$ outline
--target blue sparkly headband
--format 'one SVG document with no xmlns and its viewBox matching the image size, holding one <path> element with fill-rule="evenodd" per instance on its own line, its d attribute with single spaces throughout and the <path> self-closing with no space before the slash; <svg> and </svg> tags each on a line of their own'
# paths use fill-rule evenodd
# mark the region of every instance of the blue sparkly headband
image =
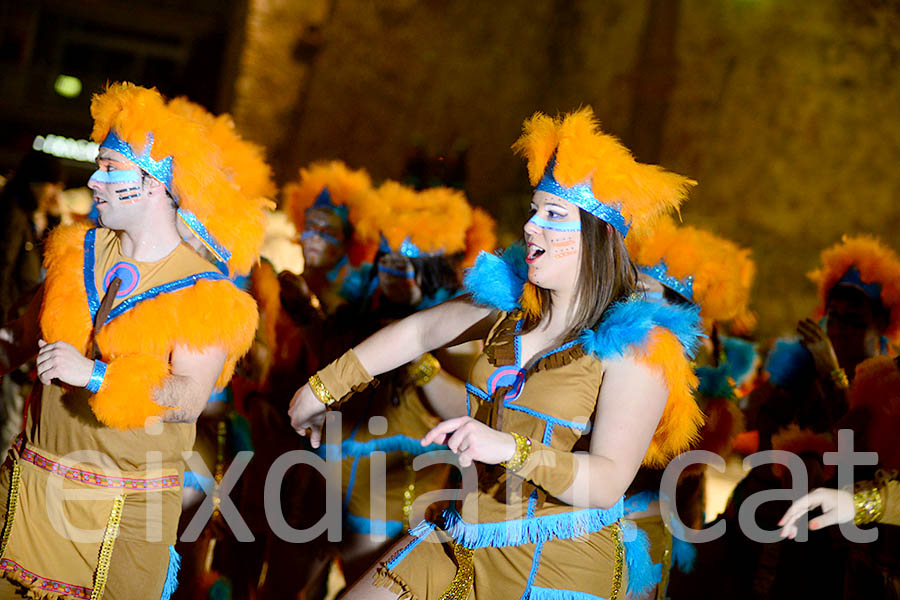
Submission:
<svg viewBox="0 0 900 600">
<path fill-rule="evenodd" d="M 177 204 L 179 201 L 173 189 L 173 156 L 168 156 L 156 161 L 150 155 L 154 140 L 153 132 L 148 132 L 144 149 L 141 155 L 136 154 L 131 146 L 110 129 L 100 148 L 107 148 L 123 154 L 126 158 L 137 165 L 155 179 L 163 183 Z M 224 246 L 217 241 L 198 218 L 189 210 L 178 207 L 177 214 L 185 224 L 215 256 L 220 261 L 226 264 L 232 255 Z"/>
<path fill-rule="evenodd" d="M 855 266 L 851 266 L 844 274 L 839 281 L 834 285 L 849 285 L 861 290 L 871 299 L 878 302 L 881 302 L 882 285 L 876 282 L 867 283 L 863 282 L 860 272 Z"/>
<path fill-rule="evenodd" d="M 308 210 L 315 208 L 321 208 L 328 209 L 336 213 L 341 218 L 344 223 L 348 223 L 348 210 L 346 206 L 342 205 L 337 205 L 333 203 L 330 192 L 327 187 L 324 187 L 315 200 L 313 205 Z"/>
<path fill-rule="evenodd" d="M 694 279 L 693 275 L 688 275 L 683 279 L 679 279 L 667 273 L 667 266 L 664 260 L 660 260 L 658 264 L 652 267 L 643 266 L 639 266 L 639 270 L 657 281 L 668 288 L 679 294 L 689 301 L 693 302 L 693 283 Z"/>
<path fill-rule="evenodd" d="M 554 195 L 571 202 L 583 210 L 613 226 L 623 237 L 627 236 L 630 226 L 620 211 L 620 207 L 608 205 L 600 201 L 595 197 L 590 183 L 582 183 L 567 187 L 556 180 L 553 174 L 556 162 L 554 157 L 548 164 L 544 174 L 535 189 Z"/>
<path fill-rule="evenodd" d="M 419 247 L 407 238 L 401 243 L 399 249 L 395 250 L 391 247 L 386 237 L 382 233 L 379 247 L 379 251 L 388 254 L 396 252 L 409 258 L 416 258 L 429 256 L 429 254 L 422 252 Z M 439 252 L 432 255 L 440 254 Z"/>
</svg>

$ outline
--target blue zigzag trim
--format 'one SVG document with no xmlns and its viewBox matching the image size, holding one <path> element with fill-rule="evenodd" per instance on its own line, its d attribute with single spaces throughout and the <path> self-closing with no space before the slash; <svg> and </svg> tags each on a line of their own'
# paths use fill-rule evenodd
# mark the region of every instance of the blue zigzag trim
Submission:
<svg viewBox="0 0 900 600">
<path fill-rule="evenodd" d="M 551 515 L 497 522 L 481 523 L 471 523 L 464 521 L 454 507 L 444 510 L 444 526 L 448 534 L 458 543 L 469 548 L 497 547 L 514 546 L 529 543 L 537 543 L 555 539 L 570 539 L 599 531 L 615 522 L 623 516 L 623 503 L 620 499 L 611 509 L 580 509 Z"/>
<path fill-rule="evenodd" d="M 97 311 L 99 310 L 100 302 L 96 288 L 96 284 L 94 276 L 95 250 L 96 235 L 97 229 L 93 228 L 86 232 L 84 240 L 84 265 L 83 270 L 84 280 L 91 320 L 93 324 Z"/>
<path fill-rule="evenodd" d="M 465 291 L 471 294 L 476 304 L 490 306 L 509 312 L 520 308 L 519 300 L 528 275 L 528 269 L 524 259 L 526 254 L 524 246 L 517 244 L 509 247 L 499 256 L 482 251 L 477 258 L 475 264 L 466 274 L 464 280 Z"/>
</svg>

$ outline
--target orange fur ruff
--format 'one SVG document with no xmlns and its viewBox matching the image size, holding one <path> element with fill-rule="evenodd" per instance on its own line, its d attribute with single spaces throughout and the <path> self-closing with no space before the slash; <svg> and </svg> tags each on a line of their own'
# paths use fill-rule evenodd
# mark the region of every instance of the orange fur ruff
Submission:
<svg viewBox="0 0 900 600">
<path fill-rule="evenodd" d="M 568 186 L 590 180 L 594 196 L 603 203 L 617 207 L 627 222 L 638 227 L 649 226 L 665 213 L 677 211 L 696 182 L 680 175 L 666 171 L 660 167 L 637 162 L 629 150 L 615 137 L 602 132 L 591 108 L 586 107 L 554 119 L 539 112 L 524 122 L 522 136 L 511 146 L 515 152 L 526 159 L 530 182 L 534 187 L 538 184 L 554 154 L 556 162 L 553 174 L 559 183 Z"/>
<path fill-rule="evenodd" d="M 111 427 L 122 428 L 143 427 L 147 417 L 161 414 L 164 408 L 152 401 L 152 391 L 159 388 L 169 371 L 169 357 L 175 346 L 183 346 L 194 352 L 213 346 L 226 350 L 227 358 L 215 385 L 220 390 L 231 378 L 236 363 L 251 347 L 258 320 L 257 307 L 251 296 L 236 288 L 231 282 L 200 280 L 193 286 L 143 301 L 105 325 L 96 340 L 108 369 L 99 393 L 90 401 L 98 420 Z M 84 224 L 57 228 L 48 239 L 45 252 L 47 279 L 40 320 L 43 336 L 48 342 L 65 341 L 87 354 L 92 328 L 83 278 L 84 236 L 89 227 Z"/>
<path fill-rule="evenodd" d="M 687 450 L 699 440 L 699 432 L 704 423 L 705 417 L 694 399 L 693 390 L 698 386 L 698 380 L 685 356 L 683 348 L 675 335 L 665 329 L 658 327 L 653 329 L 643 350 L 635 353 L 635 358 L 662 375 L 669 393 L 667 403 L 642 464 L 651 468 L 662 468 L 675 456 Z"/>
<path fill-rule="evenodd" d="M 889 312 L 889 325 L 883 333 L 894 345 L 900 342 L 900 257 L 890 248 L 875 237 L 868 235 L 844 236 L 840 242 L 824 250 L 821 254 L 821 267 L 809 273 L 810 280 L 817 284 L 819 301 L 817 313 L 821 317 L 825 311 L 828 294 L 844 275 L 851 266 L 855 266 L 863 282 L 881 284 L 881 303 Z"/>
<path fill-rule="evenodd" d="M 714 321 L 721 322 L 737 320 L 739 325 L 738 329 L 745 330 L 756 322 L 749 308 L 750 293 L 755 275 L 755 264 L 750 255 L 750 250 L 741 248 L 732 242 L 703 229 L 687 226 L 678 226 L 671 218 L 663 218 L 651 232 L 638 231 L 628 237 L 627 244 L 630 256 L 640 265 L 651 267 L 663 260 L 667 267 L 667 273 L 679 279 L 693 275 L 693 301 L 700 306 L 705 328 L 709 331 Z"/>
<path fill-rule="evenodd" d="M 265 232 L 266 222 L 265 211 L 273 206 L 266 197 L 274 192 L 270 169 L 264 161 L 261 148 L 239 138 L 229 115 L 214 117 L 199 106 L 183 99 L 176 99 L 168 103 L 156 89 L 148 89 L 128 83 L 110 84 L 104 92 L 93 97 L 91 107 L 94 124 L 91 138 L 100 144 L 111 129 L 138 154 L 143 154 L 149 133 L 153 134 L 153 144 L 150 155 L 155 161 L 171 156 L 173 160 L 173 192 L 180 206 L 194 213 L 215 238 L 233 254 L 227 265 L 237 274 L 247 274 L 258 258 Z"/>
</svg>

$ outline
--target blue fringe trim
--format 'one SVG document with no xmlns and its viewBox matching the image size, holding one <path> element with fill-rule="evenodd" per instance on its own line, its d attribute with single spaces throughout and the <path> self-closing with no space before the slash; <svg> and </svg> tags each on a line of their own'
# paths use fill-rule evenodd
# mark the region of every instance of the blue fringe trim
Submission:
<svg viewBox="0 0 900 600">
<path fill-rule="evenodd" d="M 215 478 L 204 476 L 192 471 L 184 471 L 184 487 L 191 488 L 201 492 L 207 493 L 207 490 L 212 490 L 215 486 Z"/>
<path fill-rule="evenodd" d="M 163 590 L 161 596 L 161 600 L 169 600 L 172 595 L 178 587 L 178 574 L 181 564 L 181 557 L 176 551 L 174 546 L 169 545 L 169 562 Z"/>
<path fill-rule="evenodd" d="M 621 500 L 609 510 L 597 509 L 583 509 L 551 515 L 497 522 L 481 523 L 471 523 L 464 521 L 454 507 L 444 510 L 444 527 L 449 535 L 459 544 L 468 548 L 501 547 L 542 542 L 555 539 L 570 539 L 599 531 L 620 519 L 623 514 L 623 501 Z"/>
<path fill-rule="evenodd" d="M 661 564 L 652 564 L 650 556 L 650 543 L 647 534 L 633 523 L 624 522 L 622 532 L 625 549 L 625 557 L 628 570 L 628 580 L 627 591 L 628 595 L 642 594 L 661 581 Z"/>
<path fill-rule="evenodd" d="M 769 354 L 765 367 L 769 374 L 771 382 L 780 387 L 790 386 L 792 382 L 796 384 L 808 381 L 815 376 L 815 368 L 812 356 L 806 348 L 797 340 L 778 339 Z"/>
<path fill-rule="evenodd" d="M 388 521 L 371 519 L 355 515 L 349 513 L 345 513 L 344 518 L 344 522 L 348 529 L 357 533 L 372 534 L 375 529 L 375 533 L 381 535 L 391 538 L 399 536 L 404 530 L 404 523 L 400 521 Z"/>
<path fill-rule="evenodd" d="M 697 554 L 695 546 L 691 543 L 673 536 L 672 557 L 672 562 L 673 566 L 683 573 L 690 573 L 693 571 Z"/>
<path fill-rule="evenodd" d="M 699 347 L 701 338 L 705 337 L 702 330 L 699 314 L 699 307 L 695 305 L 676 305 L 639 298 L 633 298 L 615 304 L 607 310 L 603 321 L 595 331 L 586 330 L 578 337 L 586 351 L 601 359 L 619 358 L 625 355 L 630 349 L 641 347 L 652 330 L 656 327 L 666 328 L 676 336 L 689 357 L 693 357 Z"/>
<path fill-rule="evenodd" d="M 528 600 L 607 600 L 599 596 L 593 594 L 568 590 L 562 590 L 550 588 L 532 587 L 528 596 Z"/>
<path fill-rule="evenodd" d="M 477 258 L 475 264 L 464 276 L 464 290 L 471 294 L 476 304 L 494 307 L 507 312 L 519 309 L 522 290 L 528 276 L 528 269 L 524 259 L 526 254 L 524 246 L 515 244 L 508 248 L 499 256 L 482 251 Z"/>
</svg>

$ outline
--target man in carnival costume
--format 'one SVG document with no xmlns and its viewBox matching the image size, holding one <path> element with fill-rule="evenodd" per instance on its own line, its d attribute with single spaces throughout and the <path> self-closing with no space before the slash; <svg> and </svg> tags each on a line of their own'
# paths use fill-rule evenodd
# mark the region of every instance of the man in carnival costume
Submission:
<svg viewBox="0 0 900 600">
<path fill-rule="evenodd" d="M 477 466 L 477 487 L 466 486 L 441 516 L 428 515 L 350 590 L 346 598 L 623 598 L 626 589 L 638 593 L 652 583 L 652 569 L 646 549 L 646 538 L 623 522 L 623 495 L 640 463 L 660 467 L 694 441 L 703 417 L 690 392 L 695 380 L 686 356 L 698 346 L 699 322 L 696 309 L 675 307 L 632 297 L 637 276 L 623 244 L 630 226 L 653 220 L 679 206 L 693 182 L 655 166 L 639 164 L 616 139 L 600 132 L 589 108 L 554 119 L 539 113 L 525 123 L 524 134 L 514 146 L 527 160 L 531 183 L 537 187 L 532 199 L 533 216 L 524 228 L 529 250 L 514 246 L 500 257 L 483 253 L 465 281 L 472 298 L 454 299 L 381 330 L 320 371 L 293 397 L 292 425 L 318 445 L 325 409 L 348 399 L 355 388 L 427 351 L 462 340 L 486 338 L 484 352 L 478 357 L 466 387 L 466 416 L 445 420 L 426 435 L 420 443 L 447 443 L 463 467 Z"/>
<path fill-rule="evenodd" d="M 696 398 L 708 418 L 695 449 L 709 450 L 725 457 L 730 453 L 732 440 L 743 430 L 743 416 L 738 405 L 737 383 L 752 371 L 754 348 L 750 343 L 722 335 L 721 328 L 730 323 L 731 332 L 745 333 L 756 321 L 748 306 L 755 268 L 749 251 L 709 231 L 689 226 L 678 226 L 670 219 L 664 219 L 649 232 L 636 232 L 628 241 L 629 251 L 638 267 L 646 295 L 676 304 L 699 306 L 708 342 L 707 356 L 697 361 L 702 365 L 695 368 L 699 383 Z M 671 565 L 686 573 L 692 569 L 696 551 L 681 535 L 675 537 L 660 516 L 659 496 L 662 471 L 643 468 L 629 490 L 625 512 L 650 536 L 652 561 L 659 566 L 660 580 L 655 598 L 665 598 Z M 705 466 L 698 464 L 699 469 L 684 473 L 679 482 L 677 498 L 667 498 L 670 511 L 677 505 L 679 521 L 693 528 L 703 527 L 704 481 Z"/>
<path fill-rule="evenodd" d="M 90 180 L 102 227 L 79 225 L 58 228 L 47 242 L 45 263 L 47 280 L 24 318 L 3 329 L 3 371 L 37 354 L 38 373 L 44 386 L 40 398 L 29 406 L 26 427 L 0 472 L 0 493 L 6 501 L 2 546 L 2 597 L 12 597 L 16 588 L 38 598 L 167 598 L 176 585 L 177 557 L 173 549 L 180 510 L 184 456 L 194 441 L 194 423 L 214 389 L 226 386 L 237 362 L 252 342 L 258 319 L 253 298 L 237 289 L 225 274 L 247 273 L 257 258 L 269 202 L 260 194 L 271 190 L 270 173 L 259 149 L 240 140 L 229 117 L 193 119 L 181 100 L 168 103 L 157 91 L 125 83 L 112 85 L 92 100 L 93 139 L 100 144 L 98 168 Z M 179 230 L 215 262 L 216 266 L 183 241 Z"/>
<path fill-rule="evenodd" d="M 846 391 L 858 364 L 871 357 L 891 354 L 891 345 L 900 342 L 900 259 L 894 251 L 870 235 L 844 236 L 842 241 L 824 250 L 821 256 L 821 266 L 809 275 L 817 287 L 818 303 L 814 317 L 800 321 L 797 328 L 799 339 L 783 339 L 776 342 L 766 362 L 767 381 L 751 395 L 747 413 L 748 427 L 759 429 L 760 449 L 769 449 L 771 436 L 781 428 L 793 423 L 820 432 L 830 430 L 847 411 Z"/>
</svg>

